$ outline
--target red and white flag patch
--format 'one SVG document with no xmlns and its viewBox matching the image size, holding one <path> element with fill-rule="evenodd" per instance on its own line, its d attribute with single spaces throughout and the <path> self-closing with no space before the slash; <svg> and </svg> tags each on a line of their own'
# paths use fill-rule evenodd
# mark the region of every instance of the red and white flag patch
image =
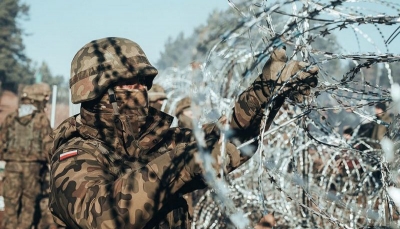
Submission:
<svg viewBox="0 0 400 229">
<path fill-rule="evenodd" d="M 59 160 L 61 161 L 66 159 L 77 155 L 78 154 L 78 150 L 74 150 L 66 152 L 65 152 L 61 154 L 60 153 Z"/>
</svg>

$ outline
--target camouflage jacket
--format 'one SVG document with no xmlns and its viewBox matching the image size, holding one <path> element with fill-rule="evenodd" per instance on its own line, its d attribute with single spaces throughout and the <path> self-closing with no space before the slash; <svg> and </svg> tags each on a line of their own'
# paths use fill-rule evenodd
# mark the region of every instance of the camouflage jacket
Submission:
<svg viewBox="0 0 400 229">
<path fill-rule="evenodd" d="M 387 131 L 387 127 L 383 125 L 380 125 L 376 123 L 374 123 L 374 127 L 372 131 L 371 138 L 379 141 L 383 138 Z M 381 120 L 389 124 L 390 124 L 392 120 L 391 119 L 390 115 L 387 113 L 385 113 L 382 117 L 378 118 Z M 376 147 L 381 147 L 379 146 L 378 146 Z M 379 145 L 378 143 L 377 145 Z"/>
<path fill-rule="evenodd" d="M 132 152 L 124 153 L 123 148 L 119 143 L 117 134 L 113 132 L 112 124 L 105 124 L 107 120 L 112 120 L 111 116 L 97 114 L 81 108 L 80 115 L 74 116 L 64 121 L 52 134 L 54 144 L 49 156 L 51 160 L 51 189 L 49 206 L 57 222 L 70 228 L 189 228 L 186 200 L 182 199 L 183 194 L 205 187 L 202 177 L 191 177 L 188 172 L 196 166 L 190 161 L 194 158 L 189 156 L 197 152 L 197 145 L 189 129 L 169 128 L 173 120 L 171 116 L 150 107 L 146 128 L 137 140 L 137 148 Z M 239 96 L 238 100 L 233 109 L 233 117 L 230 124 L 236 136 L 242 140 L 249 139 L 259 134 L 261 120 L 263 116 L 262 107 L 268 99 L 269 90 L 258 85 L 253 85 Z M 215 124 L 209 124 L 204 127 L 206 139 L 219 139 L 218 131 Z M 242 156 L 242 163 L 248 160 L 249 156 Z"/>
<path fill-rule="evenodd" d="M 7 115 L 0 129 L 1 156 L 5 161 L 11 161 L 30 162 L 34 161 L 39 162 L 45 162 L 47 159 L 47 152 L 43 148 L 43 141 L 44 137 L 51 133 L 52 130 L 48 118 L 44 112 L 34 112 L 33 114 L 21 117 L 18 117 L 18 111 L 16 111 Z"/>
</svg>

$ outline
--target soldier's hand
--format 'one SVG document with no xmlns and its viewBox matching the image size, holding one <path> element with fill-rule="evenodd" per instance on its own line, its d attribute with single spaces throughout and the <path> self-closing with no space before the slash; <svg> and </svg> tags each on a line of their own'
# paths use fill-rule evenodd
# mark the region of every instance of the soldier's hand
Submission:
<svg viewBox="0 0 400 229">
<path fill-rule="evenodd" d="M 215 161 L 213 165 L 214 169 L 218 170 L 222 165 L 224 170 L 228 172 L 232 170 L 240 165 L 240 152 L 235 145 L 229 142 L 226 142 L 225 147 L 225 152 L 222 152 L 222 143 L 218 141 L 214 145 L 211 151 L 211 154 Z M 220 156 L 225 155 L 224 159 Z"/>
<path fill-rule="evenodd" d="M 287 62 L 286 49 L 284 48 L 276 48 L 271 54 L 271 56 L 264 66 L 262 72 L 262 78 L 267 82 L 274 82 L 272 85 L 274 92 L 279 91 L 279 94 L 283 95 L 288 97 L 296 102 L 302 102 L 305 96 L 310 95 L 310 89 L 317 86 L 318 80 L 316 76 L 318 73 L 318 67 L 309 64 L 305 62 L 295 61 L 294 60 Z M 287 83 L 284 88 L 281 88 L 286 81 Z"/>
</svg>

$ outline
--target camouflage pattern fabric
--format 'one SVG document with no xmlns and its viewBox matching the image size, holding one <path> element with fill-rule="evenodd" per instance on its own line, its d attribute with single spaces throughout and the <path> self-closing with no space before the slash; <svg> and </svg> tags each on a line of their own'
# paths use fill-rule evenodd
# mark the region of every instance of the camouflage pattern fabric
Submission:
<svg viewBox="0 0 400 229">
<path fill-rule="evenodd" d="M 179 101 L 178 102 L 176 106 L 175 115 L 178 116 L 186 109 L 191 107 L 191 98 L 187 97 L 184 98 Z"/>
<path fill-rule="evenodd" d="M 72 228 L 156 228 L 160 225 L 166 228 L 189 228 L 186 200 L 182 199 L 183 194 L 206 187 L 201 177 L 202 173 L 201 166 L 193 159 L 197 152 L 197 146 L 189 130 L 169 127 L 172 122 L 172 117 L 150 107 L 148 128 L 140 137 L 136 143 L 137 149 L 126 156 L 117 139 L 118 135 L 114 132 L 111 115 L 107 118 L 101 115 L 82 110 L 81 115 L 72 117 L 65 121 L 55 130 L 53 151 L 51 157 L 51 180 L 50 209 L 57 218 L 56 222 L 65 224 Z M 204 130 L 211 142 L 218 142 L 220 136 L 214 123 L 206 126 Z M 239 109 L 235 110 L 236 120 L 259 120 L 248 116 L 238 104 Z M 253 134 L 243 138 L 249 138 L 258 134 L 260 123 L 248 123 L 247 127 L 252 126 Z M 75 156 L 61 160 L 63 154 L 77 151 Z M 245 101 L 239 101 L 239 104 L 249 104 Z M 235 164 L 230 170 L 236 168 L 240 164 Z M 243 157 L 242 164 L 249 158 Z M 241 128 L 247 133 L 249 128 Z M 95 128 L 101 121 L 100 128 Z M 261 107 L 256 108 L 261 112 Z"/>
<path fill-rule="evenodd" d="M 50 122 L 44 113 L 36 112 L 30 115 L 18 117 L 18 110 L 8 115 L 0 129 L 0 140 L 2 148 L 2 157 L 7 163 L 5 169 L 4 186 L 3 193 L 5 205 L 4 224 L 5 228 L 30 228 L 33 221 L 36 199 L 40 192 L 40 172 L 47 158 L 46 152 L 43 150 L 42 139 L 51 132 Z"/>
<path fill-rule="evenodd" d="M 163 100 L 167 99 L 167 96 L 164 89 L 161 85 L 157 84 L 153 84 L 152 88 L 148 91 L 149 99 L 150 104 L 153 103 L 157 102 L 159 100 Z"/>
<path fill-rule="evenodd" d="M 57 224 L 55 223 L 52 215 L 49 208 L 49 204 L 50 182 L 50 173 L 48 167 L 49 166 L 44 166 L 44 168 L 42 168 L 41 175 L 41 192 L 37 199 L 38 199 L 39 208 L 40 212 L 39 218 L 39 222 L 37 225 L 37 229 L 45 229 L 54 228 L 52 229 L 58 228 Z"/>
<path fill-rule="evenodd" d="M 53 216 L 50 211 L 48 206 L 49 202 L 49 198 L 47 197 L 43 197 L 45 198 L 41 198 L 39 205 L 40 205 L 40 213 L 41 211 L 40 217 L 40 221 L 37 226 L 37 229 L 57 229 L 58 227 L 58 226 L 54 221 Z"/>
<path fill-rule="evenodd" d="M 80 49 L 73 59 L 71 66 L 71 74 L 70 85 L 72 98 L 71 99 L 73 103 L 79 103 L 95 99 L 104 94 L 107 89 L 113 84 L 125 80 L 137 79 L 139 74 L 142 77 L 149 89 L 152 87 L 152 81 L 158 72 L 149 62 L 144 52 L 138 44 L 127 39 L 108 37 L 109 38 L 100 39 L 89 43 Z M 101 74 L 97 73 L 101 70 Z"/>
<path fill-rule="evenodd" d="M 40 180 L 39 173 L 42 167 L 42 164 L 33 162 L 17 162 L 11 161 L 6 163 L 3 187 L 3 193 L 5 208 L 3 224 L 3 229 L 14 229 L 18 228 L 23 229 L 30 229 L 33 222 L 33 218 L 35 210 L 36 198 L 40 192 Z"/>
<path fill-rule="evenodd" d="M 380 125 L 376 123 L 375 123 L 372 131 L 371 138 L 379 141 L 383 138 L 387 131 L 387 127 L 383 126 L 385 125 Z M 393 121 L 388 113 L 384 113 L 382 117 L 378 117 L 378 119 L 383 121 L 387 123 L 391 123 Z M 379 144 L 376 144 L 376 147 L 379 148 L 380 148 Z"/>
<path fill-rule="evenodd" d="M 142 128 L 137 137 L 121 141 L 124 133 L 117 129 L 113 113 L 94 112 L 89 109 L 81 108 L 80 114 L 64 121 L 53 133 L 54 143 L 50 156 L 51 160 L 50 209 L 57 222 L 70 228 L 189 228 L 188 206 L 182 195 L 206 187 L 202 177 L 202 167 L 195 159 L 198 153 L 198 147 L 189 129 L 170 128 L 172 117 L 155 109 L 150 107 L 144 128 Z M 268 77 L 261 75 L 253 85 L 241 94 L 233 109 L 233 116 L 230 124 L 236 137 L 243 141 L 257 136 L 260 131 L 260 122 L 263 116 L 263 108 L 270 97 L 272 89 Z M 216 124 L 206 124 L 204 131 L 208 148 L 214 158 L 218 154 L 220 134 Z M 92 82 L 99 82 L 88 78 L 87 82 L 72 90 L 76 102 L 100 96 L 92 93 L 99 93 Z M 234 145 L 230 143 L 227 152 L 230 163 L 226 167 L 228 172 L 233 170 L 249 159 L 250 155 L 240 155 Z M 272 110 L 272 114 L 276 114 L 284 100 L 283 94 Z M 297 65 L 293 64 L 290 71 L 286 71 L 281 79 L 288 79 Z M 76 83 L 75 72 L 71 84 L 73 88 Z M 275 115 L 266 120 L 271 123 Z M 310 75 L 303 74 L 302 79 Z M 85 73 L 83 77 L 91 75 Z M 86 62 L 82 60 L 79 64 Z"/>
<path fill-rule="evenodd" d="M 43 148 L 43 138 L 51 132 L 50 122 L 45 113 L 39 112 L 34 112 L 33 114 L 21 117 L 18 117 L 18 112 L 13 112 L 6 117 L 4 122 L 0 129 L 0 143 L 3 148 L 2 153 L 2 158 L 6 161 L 35 162 L 43 162 L 47 161 L 47 152 L 44 152 Z"/>
</svg>

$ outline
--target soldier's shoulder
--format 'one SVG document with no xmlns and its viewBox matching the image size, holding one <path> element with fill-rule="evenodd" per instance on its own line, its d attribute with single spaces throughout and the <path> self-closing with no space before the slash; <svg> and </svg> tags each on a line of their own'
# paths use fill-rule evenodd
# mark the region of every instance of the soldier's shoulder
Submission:
<svg viewBox="0 0 400 229">
<path fill-rule="evenodd" d="M 76 137 L 65 143 L 56 149 L 54 154 L 52 158 L 52 162 L 60 162 L 75 158 L 81 160 L 95 161 L 104 162 L 104 155 L 108 152 L 104 145 L 94 140 L 86 140 L 79 137 Z"/>
</svg>

